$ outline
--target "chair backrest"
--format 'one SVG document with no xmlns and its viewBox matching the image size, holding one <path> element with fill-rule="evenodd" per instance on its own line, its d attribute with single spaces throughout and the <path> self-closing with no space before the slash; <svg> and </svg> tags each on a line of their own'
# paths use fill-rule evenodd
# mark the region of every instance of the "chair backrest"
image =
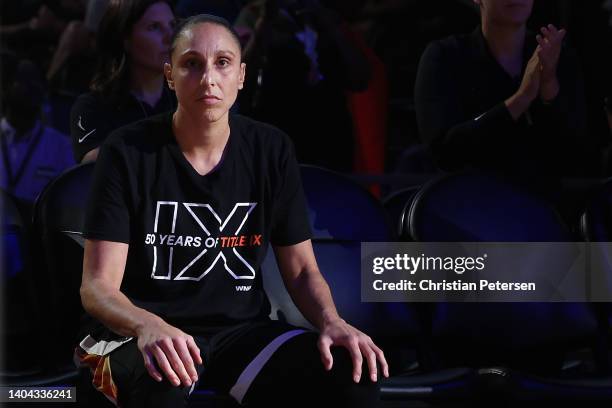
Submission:
<svg viewBox="0 0 612 408">
<path fill-rule="evenodd" d="M 391 236 L 384 209 L 379 202 L 364 189 L 353 181 L 336 173 L 324 169 L 311 166 L 301 166 L 301 174 L 307 201 L 313 233 L 312 243 L 319 267 L 329 285 L 339 313 L 345 320 L 373 336 L 396 336 L 398 340 L 402 338 L 412 338 L 421 331 L 416 316 L 410 308 L 403 304 L 367 303 L 361 302 L 361 271 L 360 264 L 361 242 L 387 242 Z M 262 267 L 265 288 L 272 305 L 272 316 L 283 318 L 293 324 L 309 326 L 290 298 L 281 279 L 272 251 L 270 249 Z"/>
<path fill-rule="evenodd" d="M 44 294 L 47 307 L 44 311 L 48 338 L 55 350 L 56 360 L 49 364 L 70 360 L 76 339 L 80 319 L 83 314 L 79 292 L 82 272 L 83 252 L 83 244 L 82 233 L 87 199 L 94 167 L 94 163 L 87 163 L 68 169 L 43 190 L 36 202 L 34 212 L 34 224 L 42 242 L 44 261 L 47 266 L 46 271 Z"/>
<path fill-rule="evenodd" d="M 3 290 L 2 300 L 4 311 L 4 322 L 1 334 L 6 353 L 2 374 L 8 378 L 38 369 L 38 363 L 27 355 L 28 347 L 35 347 L 38 334 L 38 305 L 36 293 L 36 284 L 33 266 L 31 261 L 35 256 L 30 233 L 31 227 L 28 218 L 27 208 L 19 203 L 17 199 L 7 192 L 0 188 L 0 209 L 2 220 L 0 228 L 2 239 L 2 245 L 0 255 L 0 286 Z"/>
<path fill-rule="evenodd" d="M 338 241 L 385 241 L 389 239 L 391 230 L 385 219 L 385 212 L 376 198 L 371 195 L 359 185 L 341 174 L 315 166 L 302 165 L 301 170 L 301 175 L 310 213 L 310 219 L 313 232 L 313 239 L 332 239 Z M 366 213 L 368 217 L 360 217 Z"/>
<path fill-rule="evenodd" d="M 605 182 L 588 202 L 580 220 L 580 233 L 585 241 L 594 242 L 608 242 L 612 241 L 612 178 Z"/>
<path fill-rule="evenodd" d="M 381 201 L 382 202 L 391 223 L 394 227 L 395 236 L 401 241 L 410 241 L 409 226 L 407 214 L 408 214 L 411 203 L 421 186 L 411 186 L 394 192 Z"/>
<path fill-rule="evenodd" d="M 608 247 L 608 243 L 612 241 L 612 179 L 609 179 L 603 183 L 599 189 L 588 202 L 580 220 L 579 230 L 582 237 L 586 242 L 590 242 L 592 250 L 591 255 L 593 264 L 603 265 L 607 266 L 607 270 L 612 270 L 612 261 Z M 599 303 L 598 308 L 601 318 L 602 323 L 609 331 L 612 327 L 612 303 Z M 599 281 L 597 284 L 602 287 L 612 290 L 612 276 L 607 275 L 605 276 L 598 276 Z"/>
<path fill-rule="evenodd" d="M 35 223 L 45 230 L 53 232 L 57 231 L 75 237 L 82 234 L 85 212 L 90 185 L 95 163 L 87 163 L 72 167 L 59 176 L 43 190 L 37 200 L 35 206 Z"/>
<path fill-rule="evenodd" d="M 472 173 L 464 173 L 444 176 L 434 180 L 423 187 L 415 197 L 409 210 L 410 235 L 417 241 L 476 242 L 563 242 L 572 241 L 572 236 L 555 210 L 544 200 L 528 192 L 518 184 L 503 180 L 491 175 Z"/>
<path fill-rule="evenodd" d="M 560 217 L 548 203 L 517 184 L 490 175 L 469 173 L 444 176 L 425 185 L 415 197 L 409 210 L 410 232 L 415 240 L 425 242 L 572 242 L 572 236 Z M 573 340 L 594 334 L 596 330 L 596 319 L 588 305 L 580 303 L 489 303 L 485 306 L 475 303 L 437 303 L 434 308 L 432 319 L 432 330 L 435 338 L 454 337 L 464 339 L 475 347 L 489 345 L 518 349 L 550 344 L 558 345 L 565 340 Z"/>
</svg>

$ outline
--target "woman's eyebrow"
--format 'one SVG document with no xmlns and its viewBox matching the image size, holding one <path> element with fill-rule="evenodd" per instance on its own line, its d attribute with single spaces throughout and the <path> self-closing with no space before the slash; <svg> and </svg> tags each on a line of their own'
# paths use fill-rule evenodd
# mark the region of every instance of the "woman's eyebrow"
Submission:
<svg viewBox="0 0 612 408">
<path fill-rule="evenodd" d="M 191 49 L 189 49 L 180 54 L 181 57 L 190 55 L 194 55 L 201 56 L 201 55 L 198 51 Z"/>
<path fill-rule="evenodd" d="M 217 51 L 217 54 L 227 54 L 233 57 L 237 56 L 236 55 L 233 51 L 229 50 L 224 50 L 222 49 Z"/>
<path fill-rule="evenodd" d="M 203 55 L 199 52 L 193 49 L 189 49 L 180 54 L 181 57 L 189 55 L 195 55 L 199 56 Z M 223 54 L 228 55 L 232 57 L 236 57 L 236 53 L 233 52 L 234 51 L 221 49 L 216 51 L 215 54 Z"/>
</svg>

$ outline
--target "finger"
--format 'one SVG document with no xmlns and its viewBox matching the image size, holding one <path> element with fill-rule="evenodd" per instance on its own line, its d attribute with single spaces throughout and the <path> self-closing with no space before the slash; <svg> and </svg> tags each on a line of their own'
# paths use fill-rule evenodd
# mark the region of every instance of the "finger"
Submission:
<svg viewBox="0 0 612 408">
<path fill-rule="evenodd" d="M 163 378 L 162 376 L 156 368 L 152 358 L 150 354 L 146 351 L 142 351 L 142 353 L 144 361 L 144 365 L 147 371 L 151 377 L 155 380 L 159 382 L 161 382 Z"/>
<path fill-rule="evenodd" d="M 371 347 L 375 354 L 377 359 L 381 366 L 382 371 L 384 376 L 388 378 L 389 376 L 389 367 L 383 352 L 380 348 L 373 343 L 372 342 Z"/>
<path fill-rule="evenodd" d="M 333 357 L 330 349 L 332 342 L 330 338 L 326 336 L 324 338 L 322 335 L 318 342 L 318 347 L 321 355 L 321 359 L 325 369 L 329 371 L 333 365 Z"/>
<path fill-rule="evenodd" d="M 548 29 L 546 27 L 542 27 L 540 30 L 542 34 L 546 37 L 550 34 Z"/>
<path fill-rule="evenodd" d="M 537 35 L 536 38 L 537 41 L 539 46 L 539 51 L 543 51 L 545 53 L 549 53 L 552 46 L 552 44 L 549 39 L 544 37 L 540 35 Z"/>
<path fill-rule="evenodd" d="M 556 36 L 558 32 L 557 28 L 552 24 L 549 24 L 547 27 L 548 31 L 550 32 L 552 36 Z"/>
<path fill-rule="evenodd" d="M 564 29 L 560 29 L 562 30 L 559 30 L 558 35 L 560 38 L 561 39 L 563 39 L 565 36 L 567 32 L 568 31 Z"/>
<path fill-rule="evenodd" d="M 185 341 L 181 340 L 176 341 L 174 345 L 177 353 L 192 383 L 198 380 L 198 377 L 196 368 L 187 344 L 186 338 Z"/>
<path fill-rule="evenodd" d="M 191 386 L 192 381 L 181 358 L 176 351 L 174 341 L 169 340 L 163 341 L 160 345 L 172 367 L 174 371 L 178 376 L 182 384 L 186 386 Z"/>
<path fill-rule="evenodd" d="M 166 356 L 160 347 L 156 345 L 151 347 L 151 350 L 159 368 L 160 368 L 165 375 L 168 380 L 175 386 L 180 385 L 180 381 L 177 375 L 174 371 L 171 365 Z"/>
<path fill-rule="evenodd" d="M 192 337 L 191 336 L 187 338 L 187 346 L 193 358 L 193 362 L 194 360 L 196 364 L 202 365 L 203 363 L 200 350 L 199 348 Z"/>
<path fill-rule="evenodd" d="M 350 342 L 346 346 L 350 354 L 353 364 L 353 379 L 355 383 L 359 383 L 361 376 L 363 359 L 359 348 L 356 340 Z"/>
<path fill-rule="evenodd" d="M 366 343 L 362 343 L 360 347 L 361 353 L 366 357 L 366 361 L 368 365 L 370 374 L 370 378 L 373 382 L 377 381 L 378 374 L 378 370 L 376 362 L 376 355 L 372 349 L 370 344 Z"/>
</svg>

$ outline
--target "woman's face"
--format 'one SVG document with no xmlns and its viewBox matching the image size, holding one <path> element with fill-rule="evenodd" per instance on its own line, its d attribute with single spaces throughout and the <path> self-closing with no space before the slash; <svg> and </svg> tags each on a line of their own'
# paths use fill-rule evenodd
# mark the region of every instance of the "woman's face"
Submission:
<svg viewBox="0 0 612 408">
<path fill-rule="evenodd" d="M 531 14 L 534 0 L 473 0 L 481 6 L 482 18 L 487 20 L 495 24 L 512 25 L 525 25 Z"/>
<path fill-rule="evenodd" d="M 203 116 L 208 122 L 215 122 L 225 117 L 237 98 L 238 91 L 243 87 L 245 75 L 245 64 L 241 62 L 241 55 L 240 48 L 232 34 L 224 27 L 220 25 L 206 22 L 198 24 L 190 28 L 181 35 L 177 41 L 172 57 L 172 64 L 166 64 L 165 71 L 170 88 L 175 90 L 180 109 L 186 111 L 190 116 L 199 117 Z"/>
<path fill-rule="evenodd" d="M 169 61 L 169 55 L 170 41 L 174 27 L 175 19 L 171 9 L 166 2 L 157 2 L 148 7 L 142 17 L 135 23 L 129 36 L 126 40 L 125 45 L 126 51 L 130 58 L 131 67 L 162 73 L 163 69 L 164 63 Z"/>
</svg>

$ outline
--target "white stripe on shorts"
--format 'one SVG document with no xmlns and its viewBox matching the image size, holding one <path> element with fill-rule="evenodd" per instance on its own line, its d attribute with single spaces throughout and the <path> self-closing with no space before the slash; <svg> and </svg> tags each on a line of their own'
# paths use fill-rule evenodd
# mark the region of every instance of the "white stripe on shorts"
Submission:
<svg viewBox="0 0 612 408">
<path fill-rule="evenodd" d="M 287 332 L 277 337 L 264 348 L 261 351 L 247 366 L 241 374 L 235 384 L 230 390 L 230 394 L 238 403 L 242 403 L 244 397 L 250 386 L 265 364 L 272 356 L 275 351 L 283 344 L 290 339 L 307 331 L 306 330 L 295 329 Z"/>
</svg>

